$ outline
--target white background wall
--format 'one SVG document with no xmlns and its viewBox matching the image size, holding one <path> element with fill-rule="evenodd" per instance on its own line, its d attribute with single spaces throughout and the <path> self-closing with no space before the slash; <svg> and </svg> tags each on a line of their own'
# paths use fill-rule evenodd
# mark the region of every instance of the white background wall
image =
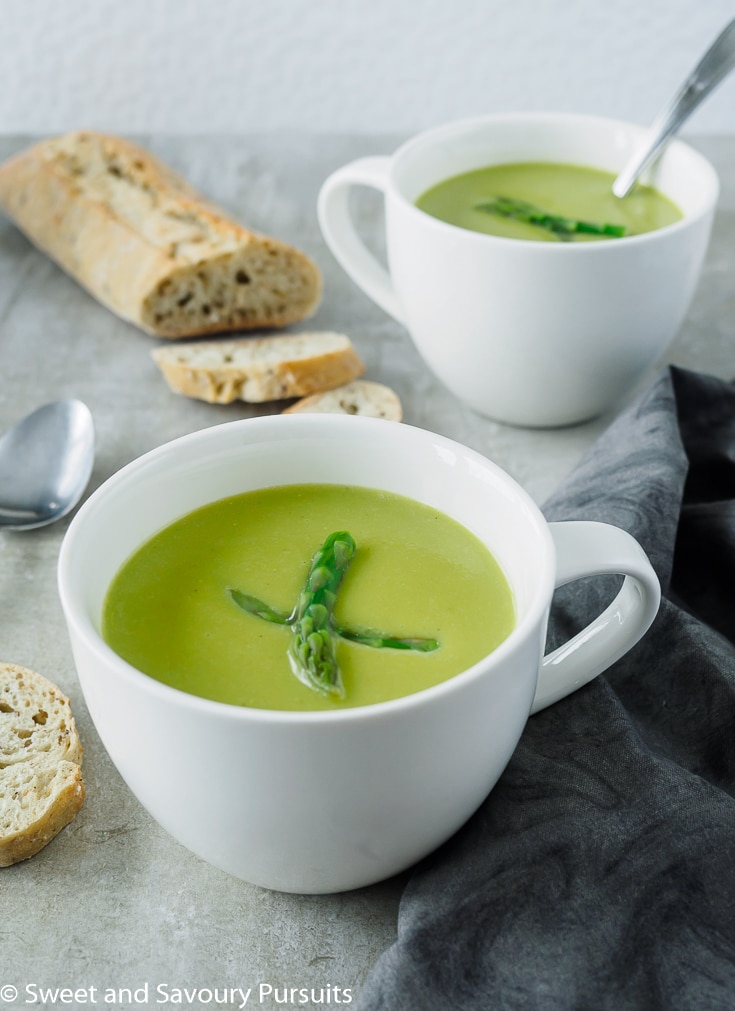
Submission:
<svg viewBox="0 0 735 1011">
<path fill-rule="evenodd" d="M 0 0 L 0 132 L 44 133 L 85 126 L 120 132 L 246 132 L 268 130 L 407 132 L 455 117 L 490 111 L 548 109 L 591 112 L 648 123 L 735 11 L 733 0 Z M 735 132 L 735 73 L 702 107 L 687 127 L 688 133 Z"/>
</svg>

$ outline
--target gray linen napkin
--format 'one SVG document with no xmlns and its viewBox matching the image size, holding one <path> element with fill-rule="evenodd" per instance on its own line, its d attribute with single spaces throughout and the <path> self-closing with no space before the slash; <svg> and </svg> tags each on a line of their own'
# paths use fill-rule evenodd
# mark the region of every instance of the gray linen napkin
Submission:
<svg viewBox="0 0 735 1011">
<path fill-rule="evenodd" d="M 595 519 L 623 526 L 641 542 L 658 573 L 664 595 L 660 612 L 647 636 L 607 673 L 573 695 L 531 718 L 509 765 L 491 795 L 462 830 L 412 872 L 400 904 L 397 942 L 376 962 L 356 1003 L 360 1011 L 548 1011 L 705 1011 L 735 1008 L 735 386 L 673 367 L 663 372 L 649 391 L 614 422 L 544 509 L 548 519 Z M 561 640 L 600 610 L 615 590 L 608 580 L 584 580 L 558 591 L 550 625 L 549 646 Z"/>
</svg>

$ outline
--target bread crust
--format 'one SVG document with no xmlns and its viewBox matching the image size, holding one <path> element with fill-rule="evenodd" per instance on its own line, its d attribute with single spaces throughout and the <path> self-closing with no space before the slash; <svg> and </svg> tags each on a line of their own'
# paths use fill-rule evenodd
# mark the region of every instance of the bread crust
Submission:
<svg viewBox="0 0 735 1011">
<path fill-rule="evenodd" d="M 28 237 L 107 308 L 153 335 L 174 338 L 237 330 L 283 326 L 313 314 L 321 298 L 321 273 L 308 256 L 286 243 L 254 232 L 230 218 L 150 152 L 122 138 L 89 131 L 78 131 L 36 144 L 0 165 L 0 206 Z"/>
<path fill-rule="evenodd" d="M 85 791 L 81 770 L 82 748 L 68 698 L 50 681 L 29 669 L 9 663 L 0 663 L 0 867 L 6 867 L 33 856 L 53 839 L 75 816 L 84 801 Z"/>
<path fill-rule="evenodd" d="M 358 379 L 330 390 L 309 395 L 286 408 L 282 413 L 332 413 L 370 417 L 398 422 L 402 421 L 402 406 L 398 395 L 389 387 L 373 381 Z"/>
<path fill-rule="evenodd" d="M 301 396 L 341 385 L 364 373 L 364 366 L 350 340 L 345 335 L 328 332 L 305 332 L 300 334 L 190 344 L 174 347 L 161 346 L 152 351 L 152 356 L 170 387 L 176 393 L 218 404 L 227 404 L 239 399 L 252 404 Z"/>
<path fill-rule="evenodd" d="M 59 782 L 53 790 L 50 801 L 39 801 L 37 784 L 19 784 L 14 791 L 16 803 L 35 806 L 36 814 L 31 823 L 0 837 L 0 867 L 6 867 L 30 858 L 38 853 L 65 827 L 74 819 L 84 801 L 85 791 L 80 765 L 67 762 L 60 764 L 57 775 Z M 12 788 L 10 783 L 3 783 L 3 790 Z"/>
</svg>

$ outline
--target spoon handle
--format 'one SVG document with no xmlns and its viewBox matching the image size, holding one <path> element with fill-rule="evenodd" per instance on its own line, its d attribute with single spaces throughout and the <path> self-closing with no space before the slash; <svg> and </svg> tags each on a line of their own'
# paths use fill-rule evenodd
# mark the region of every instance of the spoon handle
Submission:
<svg viewBox="0 0 735 1011">
<path fill-rule="evenodd" d="M 612 186 L 613 192 L 618 198 L 626 196 L 639 176 L 653 161 L 669 138 L 693 112 L 698 106 L 735 66 L 735 19 L 725 27 L 705 53 L 671 101 L 662 111 L 654 122 L 644 144 L 619 175 Z"/>
</svg>

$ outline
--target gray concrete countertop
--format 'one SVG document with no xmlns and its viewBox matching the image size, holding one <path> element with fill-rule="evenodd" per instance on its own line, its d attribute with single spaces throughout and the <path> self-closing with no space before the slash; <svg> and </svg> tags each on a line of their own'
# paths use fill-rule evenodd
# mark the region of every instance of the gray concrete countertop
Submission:
<svg viewBox="0 0 735 1011">
<path fill-rule="evenodd" d="M 231 878 L 190 854 L 157 826 L 128 791 L 98 740 L 78 685 L 56 591 L 55 562 L 68 520 L 37 532 L 0 532 L 0 659 L 33 668 L 58 683 L 71 698 L 85 749 L 86 802 L 77 819 L 34 859 L 0 871 L 0 1007 L 61 1007 L 61 995 L 41 997 L 40 988 L 97 988 L 86 1002 L 118 1007 L 155 1006 L 178 988 L 254 988 L 248 1007 L 306 1006 L 282 988 L 316 988 L 329 987 L 351 992 L 353 1003 L 370 966 L 395 936 L 397 908 L 405 876 L 353 893 L 316 897 L 272 893 Z M 331 170 L 357 156 L 393 151 L 401 137 L 263 136 L 206 138 L 139 138 L 211 197 L 254 228 L 290 241 L 312 255 L 324 273 L 326 295 L 316 317 L 294 329 L 336 329 L 350 334 L 367 366 L 367 376 L 394 386 L 404 403 L 405 421 L 460 440 L 499 462 L 540 502 L 557 486 L 610 419 L 555 431 L 516 430 L 475 415 L 444 390 L 419 359 L 405 331 L 381 312 L 343 275 L 320 238 L 314 209 L 319 185 Z M 0 221 L 0 432 L 46 400 L 74 396 L 88 403 L 97 425 L 97 456 L 89 492 L 133 458 L 170 439 L 210 425 L 280 410 L 278 404 L 256 410 L 246 405 L 213 406 L 171 395 L 150 358 L 154 340 L 107 312 L 39 252 L 7 220 Z M 735 138 L 694 138 L 693 142 L 721 172 L 723 190 L 706 267 L 695 302 L 666 360 L 728 379 L 735 375 Z M 357 205 L 362 229 L 380 246 L 377 205 L 368 198 Z M 1 159 L 26 146 L 28 138 L 0 137 Z M 207 1006 L 236 1007 L 239 1001 L 227 999 Z M 206 1006 L 205 992 L 188 1006 Z"/>
</svg>

